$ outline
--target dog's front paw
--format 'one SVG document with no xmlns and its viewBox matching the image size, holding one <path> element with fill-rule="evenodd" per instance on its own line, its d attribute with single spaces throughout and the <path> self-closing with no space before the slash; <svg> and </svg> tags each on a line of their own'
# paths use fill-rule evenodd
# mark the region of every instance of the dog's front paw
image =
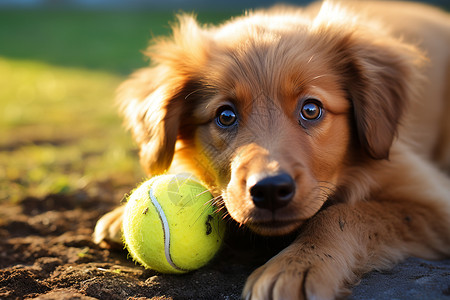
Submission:
<svg viewBox="0 0 450 300">
<path fill-rule="evenodd" d="M 97 223 L 93 235 L 93 241 L 96 243 L 101 245 L 107 243 L 105 244 L 111 245 L 118 244 L 122 245 L 122 226 L 124 206 L 121 206 L 108 213 L 101 217 Z"/>
<path fill-rule="evenodd" d="M 333 299 L 342 296 L 349 291 L 340 288 L 340 280 L 341 276 L 337 275 L 332 266 L 325 263 L 325 259 L 321 258 L 319 254 L 312 254 L 320 259 L 309 258 L 307 254 L 304 256 L 298 253 L 294 254 L 287 252 L 283 252 L 273 258 L 264 265 L 253 272 L 248 279 L 242 294 L 243 299 L 259 300 L 272 299 L 281 299 L 285 300 L 294 299 L 322 299 L 320 300 Z"/>
</svg>

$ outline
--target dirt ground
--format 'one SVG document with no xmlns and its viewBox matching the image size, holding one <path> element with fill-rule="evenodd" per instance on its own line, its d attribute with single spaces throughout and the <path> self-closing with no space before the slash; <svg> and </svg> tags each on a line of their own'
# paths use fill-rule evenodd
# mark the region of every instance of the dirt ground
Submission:
<svg viewBox="0 0 450 300">
<path fill-rule="evenodd" d="M 0 204 L 0 299 L 151 299 L 239 299 L 246 277 L 274 251 L 270 245 L 272 241 L 252 241 L 253 246 L 245 245 L 248 241 L 246 237 L 235 236 L 233 244 L 226 243 L 219 255 L 206 267 L 186 275 L 161 275 L 151 270 L 147 270 L 135 264 L 127 256 L 127 252 L 120 247 L 107 249 L 99 247 L 90 240 L 96 221 L 100 216 L 114 207 L 129 190 L 129 186 L 110 182 L 90 184 L 84 189 L 69 195 L 50 195 L 41 199 L 28 197 L 17 204 Z M 255 257 L 252 247 L 257 247 L 264 250 Z"/>
</svg>

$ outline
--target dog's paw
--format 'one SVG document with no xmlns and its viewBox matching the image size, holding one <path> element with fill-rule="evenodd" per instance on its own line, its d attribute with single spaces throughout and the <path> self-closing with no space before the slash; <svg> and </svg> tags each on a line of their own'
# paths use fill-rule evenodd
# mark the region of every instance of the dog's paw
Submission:
<svg viewBox="0 0 450 300">
<path fill-rule="evenodd" d="M 282 252 L 273 258 L 264 265 L 253 272 L 248 279 L 244 288 L 242 296 L 243 299 L 259 300 L 270 299 L 276 300 L 303 299 L 318 299 L 322 300 L 333 299 L 343 296 L 346 293 L 344 289 L 339 289 L 339 278 L 334 278 L 333 270 L 323 263 L 312 262 L 308 257 L 294 256 Z"/>
<path fill-rule="evenodd" d="M 100 218 L 97 223 L 93 235 L 93 241 L 98 244 L 102 245 L 107 244 L 111 245 L 118 244 L 122 245 L 122 226 L 124 206 L 120 206 Z"/>
</svg>

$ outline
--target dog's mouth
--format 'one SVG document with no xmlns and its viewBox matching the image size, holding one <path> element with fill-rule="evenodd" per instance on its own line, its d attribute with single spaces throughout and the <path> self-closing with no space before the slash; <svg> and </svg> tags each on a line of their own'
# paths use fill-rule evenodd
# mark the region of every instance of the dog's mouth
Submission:
<svg viewBox="0 0 450 300">
<path fill-rule="evenodd" d="M 254 232 L 261 235 L 268 236 L 280 236 L 289 234 L 296 230 L 303 224 L 304 220 L 276 220 L 275 219 L 268 221 L 250 221 L 246 222 L 246 226 L 250 228 Z"/>
</svg>

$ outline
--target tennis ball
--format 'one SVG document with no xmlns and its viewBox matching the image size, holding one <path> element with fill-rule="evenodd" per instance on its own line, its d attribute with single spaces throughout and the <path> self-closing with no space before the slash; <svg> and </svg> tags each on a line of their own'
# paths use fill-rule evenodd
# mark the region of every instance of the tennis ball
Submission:
<svg viewBox="0 0 450 300">
<path fill-rule="evenodd" d="M 177 175 L 162 175 L 154 177 L 144 183 L 131 194 L 126 205 L 123 217 L 123 230 L 124 242 L 133 259 L 145 267 L 164 273 L 185 273 L 200 268 L 209 262 L 220 248 L 225 230 L 225 224 L 221 217 L 215 213 L 216 209 L 211 203 L 213 196 L 201 183 L 189 174 L 179 174 Z"/>
</svg>

